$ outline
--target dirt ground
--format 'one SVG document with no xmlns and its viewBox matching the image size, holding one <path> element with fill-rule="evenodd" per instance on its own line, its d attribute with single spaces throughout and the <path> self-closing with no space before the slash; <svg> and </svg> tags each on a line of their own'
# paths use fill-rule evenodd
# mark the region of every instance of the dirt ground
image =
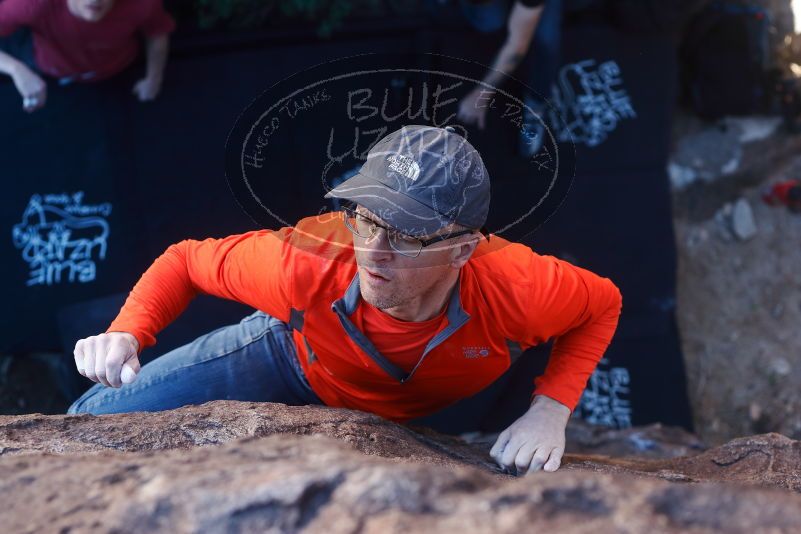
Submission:
<svg viewBox="0 0 801 534">
<path fill-rule="evenodd" d="M 695 183 L 674 195 L 675 223 L 679 256 L 678 316 L 686 364 L 690 400 L 693 410 L 697 434 L 708 444 L 715 445 L 735 437 L 767 432 L 777 432 L 796 439 L 801 438 L 801 228 L 801 216 L 781 207 L 770 207 L 762 202 L 760 194 L 762 187 L 789 178 L 801 178 L 801 136 L 788 134 L 781 129 L 767 139 L 743 144 L 738 169 L 711 182 Z M 744 198 L 752 209 L 756 232 L 751 238 L 743 240 L 734 235 L 726 220 L 727 204 L 731 205 Z M 679 136 L 705 125 L 678 120 L 677 131 Z"/>
</svg>

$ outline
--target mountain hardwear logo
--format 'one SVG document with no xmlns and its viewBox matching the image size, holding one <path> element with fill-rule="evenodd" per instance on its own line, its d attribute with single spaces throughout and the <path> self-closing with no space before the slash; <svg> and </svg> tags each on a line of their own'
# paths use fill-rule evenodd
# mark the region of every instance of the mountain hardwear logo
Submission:
<svg viewBox="0 0 801 534">
<path fill-rule="evenodd" d="M 397 154 L 388 156 L 387 158 L 390 162 L 389 169 L 403 175 L 413 181 L 417 179 L 420 173 L 420 168 L 417 162 L 413 159 L 407 156 Z"/>
<path fill-rule="evenodd" d="M 473 359 L 478 358 L 484 358 L 489 356 L 490 352 L 489 347 L 469 346 L 471 347 L 463 347 L 463 354 L 465 358 Z"/>
</svg>

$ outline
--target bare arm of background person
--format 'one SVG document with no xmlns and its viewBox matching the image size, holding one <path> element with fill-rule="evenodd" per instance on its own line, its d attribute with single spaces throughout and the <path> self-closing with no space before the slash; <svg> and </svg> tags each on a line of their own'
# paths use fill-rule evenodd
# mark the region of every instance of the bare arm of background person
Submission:
<svg viewBox="0 0 801 534">
<path fill-rule="evenodd" d="M 119 388 L 122 384 L 133 382 L 140 369 L 140 363 L 138 357 L 139 344 L 134 335 L 126 332 L 109 332 L 79 340 L 74 349 L 76 367 L 79 373 L 93 381 L 112 387 Z"/>
<path fill-rule="evenodd" d="M 527 53 L 542 14 L 543 6 L 527 7 L 516 1 L 508 19 L 508 34 L 504 44 L 498 53 L 492 67 L 482 80 L 487 85 L 479 85 L 474 89 L 460 102 L 458 116 L 459 120 L 466 124 L 477 124 L 479 128 L 484 129 L 487 104 L 494 94 L 493 88 L 501 84 L 505 76 L 511 74 L 518 66 Z"/>
<path fill-rule="evenodd" d="M 164 72 L 167 62 L 169 51 L 169 36 L 167 34 L 146 38 L 146 76 L 135 84 L 133 88 L 133 93 L 137 96 L 140 101 L 150 101 L 155 99 L 161 91 L 163 80 Z"/>
<path fill-rule="evenodd" d="M 29 113 L 44 106 L 47 96 L 47 88 L 44 80 L 26 65 L 12 56 L 4 52 L 0 51 L 0 72 L 9 75 L 12 79 L 18 91 L 23 99 L 23 109 Z"/>
</svg>

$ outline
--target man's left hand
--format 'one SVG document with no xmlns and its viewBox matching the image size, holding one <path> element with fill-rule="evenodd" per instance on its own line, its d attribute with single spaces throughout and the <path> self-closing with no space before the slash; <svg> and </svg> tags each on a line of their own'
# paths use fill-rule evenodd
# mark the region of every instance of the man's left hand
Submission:
<svg viewBox="0 0 801 534">
<path fill-rule="evenodd" d="M 528 411 L 500 434 L 492 448 L 490 454 L 500 466 L 510 470 L 515 465 L 518 474 L 529 473 L 543 469 L 550 472 L 556 471 L 560 466 L 565 447 L 565 430 L 570 414 L 570 408 L 548 397 L 535 395 L 534 401 Z"/>
<path fill-rule="evenodd" d="M 145 102 L 154 100 L 158 95 L 161 89 L 161 81 L 162 80 L 150 77 L 146 77 L 138 81 L 133 88 L 133 94 L 137 96 L 140 101 Z"/>
</svg>

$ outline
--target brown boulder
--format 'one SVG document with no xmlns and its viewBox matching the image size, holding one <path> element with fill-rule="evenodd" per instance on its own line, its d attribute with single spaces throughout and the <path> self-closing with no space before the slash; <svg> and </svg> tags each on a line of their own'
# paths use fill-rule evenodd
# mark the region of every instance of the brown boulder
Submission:
<svg viewBox="0 0 801 534">
<path fill-rule="evenodd" d="M 317 406 L 288 406 L 283 404 L 230 401 L 216 401 L 201 405 L 154 413 L 131 413 L 102 416 L 80 415 L 46 415 L 0 416 L 0 456 L 26 453 L 35 451 L 62 454 L 110 450 L 123 451 L 141 451 L 189 448 L 226 443 L 244 437 L 260 437 L 278 434 L 310 435 L 321 434 L 343 441 L 364 454 L 446 465 L 472 465 L 486 469 L 500 471 L 483 450 L 470 446 L 458 438 L 443 435 L 424 428 L 411 429 L 366 412 Z"/>
<path fill-rule="evenodd" d="M 801 493 L 801 442 L 773 433 L 737 439 L 698 455 L 666 460 L 621 459 L 587 456 L 575 456 L 570 459 L 571 466 L 607 472 L 634 474 L 686 482 L 721 482 L 782 488 Z"/>
<path fill-rule="evenodd" d="M 368 414 L 348 410 L 222 401 L 160 413 L 104 416 L 42 416 L 38 414 L 0 418 L 0 521 L 4 532 L 147 532 L 154 531 L 187 532 L 390 532 L 407 531 L 520 532 L 536 527 L 564 532 L 616 532 L 801 531 L 801 495 L 785 490 L 756 487 L 752 484 L 798 489 L 794 472 L 799 472 L 799 443 L 776 435 L 748 437 L 695 456 L 669 460 L 627 459 L 570 455 L 559 472 L 515 478 L 498 472 L 483 448 L 429 431 L 418 432 Z M 675 483 L 719 481 L 733 483 Z"/>
</svg>

